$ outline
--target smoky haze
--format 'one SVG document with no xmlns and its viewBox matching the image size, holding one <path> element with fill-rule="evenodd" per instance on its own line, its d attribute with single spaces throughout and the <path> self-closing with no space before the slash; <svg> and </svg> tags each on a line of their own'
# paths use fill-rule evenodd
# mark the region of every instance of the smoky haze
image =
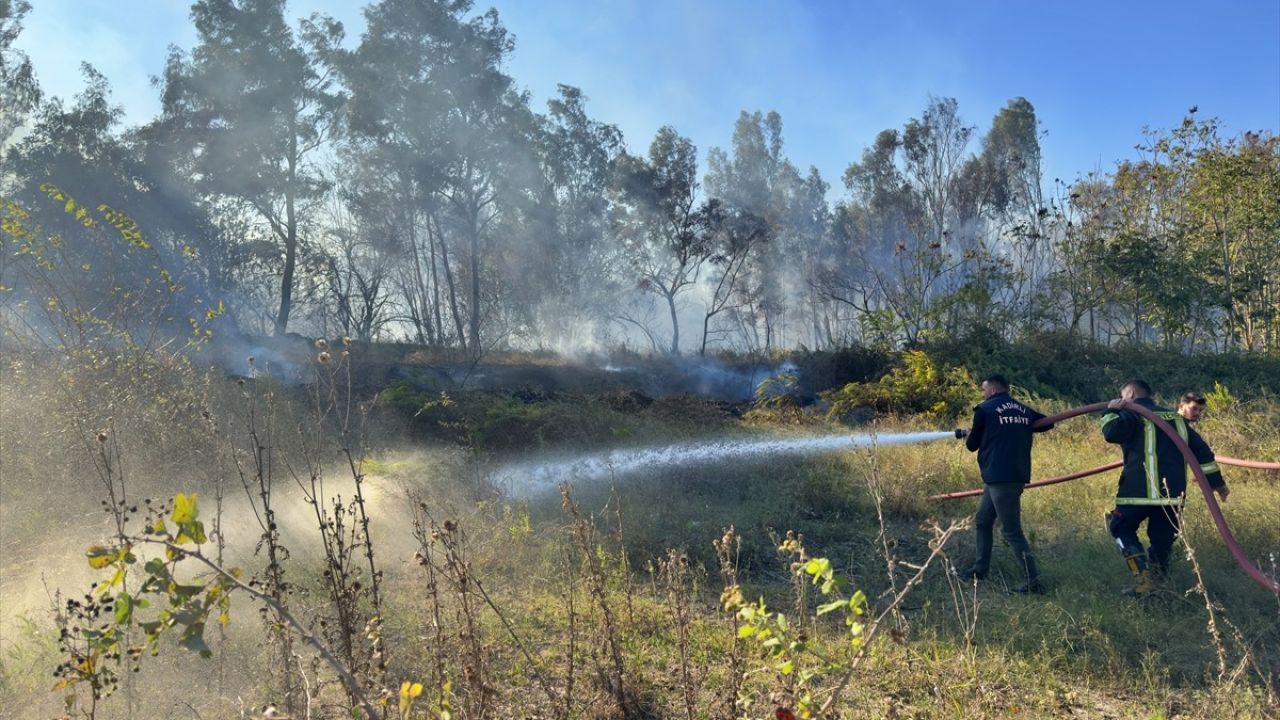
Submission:
<svg viewBox="0 0 1280 720">
<path fill-rule="evenodd" d="M 498 14 L 470 4 L 388 1 L 366 5 L 358 27 L 317 15 L 293 22 L 280 2 L 197 4 L 192 10 L 195 43 L 173 49 L 156 76 L 162 112 L 139 127 L 124 127 L 107 78 L 86 65 L 83 91 L 69 99 L 43 97 L 23 55 L 6 44 L 3 72 L 22 97 L 6 107 L 4 127 L 23 127 L 4 149 L 3 187 L 22 226 L 64 239 L 55 270 L 10 262 L 3 272 L 7 312 L 77 290 L 77 309 L 119 307 L 125 294 L 134 305 L 116 324 L 148 311 L 173 342 L 211 330 L 214 339 L 286 334 L 410 342 L 476 357 L 497 350 L 546 350 L 569 356 L 625 350 L 649 354 L 768 353 L 861 344 L 895 348 L 929 337 L 995 328 L 1006 336 L 1064 329 L 1101 340 L 1174 338 L 1193 347 L 1241 341 L 1249 328 L 1214 329 L 1272 301 L 1270 286 L 1247 286 L 1233 308 L 1192 300 L 1192 320 L 1152 324 L 1125 294 L 1142 283 L 1112 278 L 1123 266 L 1092 257 L 1091 237 L 1115 227 L 1114 203 L 1145 203 L 1138 197 L 1098 203 L 1092 185 L 1109 186 L 1110 174 L 1063 185 L 1043 177 L 1040 145 L 1043 129 L 1030 99 L 1014 97 L 988 122 L 964 116 L 957 98 L 927 97 L 919 114 L 877 134 L 838 180 L 788 159 L 784 118 L 772 111 L 744 110 L 733 123 L 729 147 L 698 148 L 672 124 L 650 138 L 630 138 L 590 114 L 590 89 L 565 86 L 541 109 L 507 72 L 517 42 Z M 1268 132 L 1227 139 L 1191 112 L 1181 144 L 1228 153 L 1274 153 L 1275 139 Z M 233 373 L 253 343 L 237 341 L 215 352 Z M 147 247 L 108 231 L 121 221 L 135 225 Z M 5 20 L 20 37 L 25 6 L 18 2 Z M 1256 271 L 1266 275 L 1267 256 L 1243 252 Z M 30 313 L 7 324 L 41 325 Z M 78 208 L 98 222 L 90 233 Z"/>
</svg>

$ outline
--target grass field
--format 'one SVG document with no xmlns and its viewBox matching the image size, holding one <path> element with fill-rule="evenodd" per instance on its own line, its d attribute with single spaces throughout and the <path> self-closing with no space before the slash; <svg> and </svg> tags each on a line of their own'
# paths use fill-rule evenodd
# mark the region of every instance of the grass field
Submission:
<svg viewBox="0 0 1280 720">
<path fill-rule="evenodd" d="M 399 718 L 773 718 L 793 714 L 840 718 L 1269 718 L 1280 712 L 1280 598 L 1246 578 L 1229 556 L 1198 495 L 1190 499 L 1171 577 L 1158 598 L 1123 598 L 1130 578 L 1101 522 L 1115 489 L 1113 473 L 1027 492 L 1023 518 L 1048 586 L 1045 595 L 1015 596 L 1012 558 L 997 540 L 992 577 L 978 585 L 957 582 L 946 570 L 971 558 L 973 500 L 929 501 L 931 494 L 979 486 L 976 462 L 954 441 L 643 472 L 575 484 L 568 494 L 506 495 L 486 482 L 496 466 L 532 456 L 724 438 L 938 429 L 906 416 L 850 430 L 819 419 L 736 413 L 723 405 L 686 397 L 655 401 L 625 396 L 457 396 L 410 413 L 421 398 L 392 397 L 344 436 L 340 402 L 299 389 L 211 377 L 188 406 L 138 391 L 103 404 L 65 393 L 56 374 L 11 366 L 0 405 L 0 442 L 5 451 L 0 526 L 0 601 L 4 606 L 0 708 L 27 708 L 22 717 L 248 718 L 265 716 L 353 717 L 353 694 L 334 669 L 299 639 L 307 632 L 332 651 L 376 712 Z M 203 659 L 169 633 L 136 665 L 124 657 L 119 690 L 95 703 L 88 680 L 55 691 L 54 668 L 67 659 L 65 599 L 88 593 L 104 574 L 87 566 L 84 549 L 120 536 L 101 504 L 109 486 L 128 491 L 128 504 L 198 492 L 212 558 L 216 526 L 226 542 L 221 562 L 268 586 L 255 447 L 271 449 L 274 524 L 287 586 L 279 596 L 302 629 L 286 633 L 280 619 L 243 590 L 233 592 L 228 624 L 203 628 L 211 656 Z M 1232 493 L 1223 510 L 1238 540 L 1273 578 L 1280 549 L 1280 477 L 1227 468 Z M 1280 408 L 1272 401 L 1218 409 L 1201 430 L 1220 455 L 1280 460 Z M 1037 479 L 1099 465 L 1118 457 L 1087 417 L 1038 437 L 1034 455 Z M 347 508 L 357 490 L 341 448 L 356 449 L 368 535 Z M 107 474 L 82 434 L 101 428 L 111 416 Z M 318 474 L 332 527 L 320 534 L 307 492 Z M 135 622 L 127 644 L 145 644 Z M 189 571 L 187 582 L 206 581 L 210 573 Z"/>
</svg>

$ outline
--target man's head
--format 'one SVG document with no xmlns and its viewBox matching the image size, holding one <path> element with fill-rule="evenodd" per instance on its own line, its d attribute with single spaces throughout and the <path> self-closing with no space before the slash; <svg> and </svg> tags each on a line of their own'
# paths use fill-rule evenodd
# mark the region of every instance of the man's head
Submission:
<svg viewBox="0 0 1280 720">
<path fill-rule="evenodd" d="M 1139 398 L 1149 398 L 1151 395 L 1151 388 L 1146 382 L 1140 379 L 1132 379 L 1125 383 L 1121 389 L 1121 398 L 1127 401 L 1132 401 Z"/>
<path fill-rule="evenodd" d="M 1206 407 L 1206 400 L 1204 396 L 1195 392 L 1187 392 L 1180 397 L 1178 405 L 1178 411 L 1181 416 L 1189 422 L 1196 422 L 1200 420 Z"/>
<path fill-rule="evenodd" d="M 985 378 L 981 384 L 984 399 L 1000 393 L 1008 392 L 1009 388 L 1009 384 L 1006 378 L 1000 374 L 992 374 Z"/>
</svg>

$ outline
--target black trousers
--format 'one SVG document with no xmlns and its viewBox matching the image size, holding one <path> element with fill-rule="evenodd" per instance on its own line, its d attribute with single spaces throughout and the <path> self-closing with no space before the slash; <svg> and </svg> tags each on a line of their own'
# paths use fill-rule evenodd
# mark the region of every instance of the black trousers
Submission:
<svg viewBox="0 0 1280 720">
<path fill-rule="evenodd" d="M 1117 505 L 1110 518 L 1108 525 L 1112 535 L 1125 546 L 1141 551 L 1143 547 L 1137 535 L 1138 529 L 1145 520 L 1147 524 L 1146 529 L 1150 544 L 1147 554 L 1153 570 L 1163 573 L 1168 569 L 1172 547 L 1180 527 L 1179 506 L 1167 505 Z"/>
<path fill-rule="evenodd" d="M 998 519 L 1000 523 L 1003 537 L 1009 545 L 1019 567 L 1023 568 L 1030 580 L 1038 578 L 1038 570 L 1022 528 L 1020 501 L 1025 486 L 1021 483 L 986 484 L 975 517 L 976 536 L 976 557 L 974 567 L 978 572 L 985 574 L 989 569 L 992 551 L 994 523 Z"/>
</svg>

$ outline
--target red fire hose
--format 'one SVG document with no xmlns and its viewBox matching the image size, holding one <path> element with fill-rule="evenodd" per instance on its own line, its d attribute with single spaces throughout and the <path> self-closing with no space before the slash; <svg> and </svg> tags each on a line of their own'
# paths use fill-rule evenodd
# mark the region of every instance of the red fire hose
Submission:
<svg viewBox="0 0 1280 720">
<path fill-rule="evenodd" d="M 1275 593 L 1280 594 L 1280 582 L 1268 577 L 1249 559 L 1232 534 L 1223 515 L 1210 485 L 1192 451 L 1168 422 L 1145 407 L 1124 401 L 1118 409 L 1129 410 L 1149 420 L 1172 440 L 1187 463 L 1204 495 L 1212 518 L 1229 551 L 1240 567 L 1255 581 Z M 1038 428 L 1080 415 L 1107 409 L 1108 403 L 1103 402 L 1072 409 L 1045 418 L 1034 424 Z M 1039 487 L 1084 477 L 1120 467 L 1123 462 L 1116 462 L 1060 477 L 1028 484 L 1027 487 Z M 1280 463 L 1270 463 L 1219 457 L 1215 461 L 1225 464 L 1258 469 L 1280 470 Z M 980 495 L 982 489 L 933 495 L 929 499 L 950 499 Z"/>
<path fill-rule="evenodd" d="M 1108 464 L 1062 476 L 1029 483 L 1024 487 L 1029 488 L 1045 486 L 1085 477 L 1122 467 L 1124 461 L 1117 461 Z M 985 491 L 981 488 L 933 495 L 927 499 L 934 500 L 955 499 L 980 495 Z"/>
<path fill-rule="evenodd" d="M 1031 488 L 1046 486 L 1086 477 L 1122 467 L 1122 460 L 1110 463 L 1066 475 L 1029 483 L 1024 487 Z M 1271 463 L 1258 461 L 1242 460 L 1218 455 L 1215 459 L 1219 464 L 1265 470 L 1280 471 L 1280 463 Z M 976 489 L 939 494 L 928 496 L 929 500 L 937 500 L 954 499 L 977 496 L 983 493 L 982 487 Z"/>
<path fill-rule="evenodd" d="M 1217 456 L 1216 461 L 1221 464 L 1256 469 L 1280 471 L 1280 463 L 1275 463 L 1237 459 L 1223 456 Z"/>
</svg>

